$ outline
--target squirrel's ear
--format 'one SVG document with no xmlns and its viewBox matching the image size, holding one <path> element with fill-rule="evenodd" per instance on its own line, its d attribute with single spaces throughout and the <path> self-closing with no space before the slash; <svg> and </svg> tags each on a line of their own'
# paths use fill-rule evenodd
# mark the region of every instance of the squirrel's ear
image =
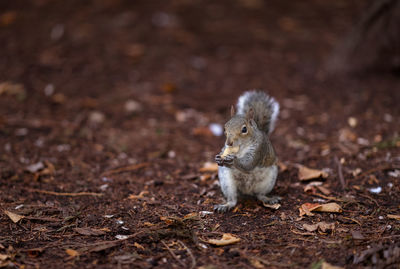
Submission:
<svg viewBox="0 0 400 269">
<path fill-rule="evenodd" d="M 235 114 L 235 109 L 233 105 L 231 107 L 231 116 L 232 118 Z"/>
<path fill-rule="evenodd" d="M 247 120 L 254 120 L 254 109 L 252 108 L 250 108 L 247 113 L 246 116 Z"/>
</svg>

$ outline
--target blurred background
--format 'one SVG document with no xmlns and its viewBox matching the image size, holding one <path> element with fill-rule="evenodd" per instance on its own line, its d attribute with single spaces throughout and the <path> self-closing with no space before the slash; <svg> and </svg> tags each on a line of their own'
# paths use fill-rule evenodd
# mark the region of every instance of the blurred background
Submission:
<svg viewBox="0 0 400 269">
<path fill-rule="evenodd" d="M 395 214 L 399 204 L 399 184 L 393 184 L 399 177 L 400 148 L 399 127 L 400 122 L 399 41 L 400 0 L 306 0 L 302 1 L 264 0 L 87 0 L 0 0 L 0 205 L 14 212 L 37 219 L 15 225 L 4 214 L 0 215 L 0 250 L 11 254 L 4 259 L 50 268 L 75 252 L 65 253 L 64 248 L 46 247 L 62 238 L 79 246 L 95 239 L 77 235 L 70 227 L 102 227 L 105 240 L 115 240 L 115 236 L 148 230 L 151 225 L 166 225 L 160 216 L 184 216 L 189 213 L 208 212 L 197 232 L 221 230 L 235 233 L 244 240 L 236 250 L 213 248 L 203 249 L 188 239 L 184 239 L 201 264 L 241 262 L 248 265 L 247 251 L 286 266 L 309 267 L 314 257 L 343 265 L 352 259 L 351 255 L 367 248 L 377 235 L 392 241 L 391 233 L 399 232 L 389 227 L 385 214 Z M 266 91 L 280 103 L 281 109 L 276 129 L 271 136 L 280 164 L 280 172 L 274 193 L 283 197 L 282 208 L 276 212 L 253 204 L 231 218 L 209 212 L 222 198 L 214 169 L 207 168 L 223 145 L 222 127 L 229 117 L 230 107 L 245 90 L 258 89 Z M 329 172 L 324 189 L 336 196 L 349 195 L 358 201 L 345 203 L 343 215 L 324 215 L 325 219 L 353 229 L 356 221 L 367 240 L 354 242 L 349 232 L 326 234 L 325 241 L 300 238 L 301 246 L 294 245 L 299 234 L 291 233 L 301 203 L 314 201 L 298 181 L 296 163 Z M 126 250 L 138 267 L 147 268 L 164 263 L 169 254 L 159 241 L 146 234 L 138 241 L 144 248 L 127 244 L 104 255 L 90 253 L 70 259 L 82 265 L 120 262 Z M 67 196 L 78 192 L 95 192 L 94 196 Z M 29 248 L 35 249 L 32 255 L 14 254 Z M 186 264 L 190 264 L 190 256 L 180 249 Z M 347 186 L 340 186 L 339 178 L 344 176 Z M 206 175 L 198 171 L 205 165 Z M 58 196 L 48 191 L 66 193 Z"/>
<path fill-rule="evenodd" d="M 398 112 L 399 93 L 396 72 L 399 63 L 398 22 L 399 4 L 395 1 L 328 1 L 312 0 L 298 2 L 253 0 L 213 1 L 200 0 L 144 1 L 105 0 L 93 1 L 58 1 L 33 0 L 29 1 L 1 1 L 0 6 L 0 37 L 2 42 L 0 69 L 2 126 L 10 126 L 10 133 L 18 133 L 15 128 L 23 129 L 25 124 L 41 126 L 65 124 L 66 140 L 76 137 L 77 132 L 90 141 L 103 133 L 112 147 L 128 149 L 137 157 L 159 148 L 181 147 L 182 143 L 174 143 L 197 132 L 202 140 L 201 149 L 195 147 L 189 156 L 198 155 L 198 151 L 216 151 L 222 140 L 210 139 L 206 128 L 211 121 L 223 124 L 230 106 L 243 91 L 255 88 L 267 91 L 282 103 L 281 123 L 277 133 L 289 136 L 298 128 L 301 137 L 306 132 L 312 136 L 326 136 L 339 130 L 338 122 L 346 123 L 348 117 L 360 116 L 365 119 L 359 121 L 371 140 L 376 135 L 393 136 L 387 129 Z M 136 138 L 141 142 L 143 137 L 139 133 L 156 135 L 159 146 L 142 144 L 138 149 L 132 141 Z M 26 134 L 29 128 L 20 137 L 35 141 L 40 138 L 41 132 Z M 284 145 L 294 138 L 279 141 Z M 319 130 L 312 130 L 317 123 Z"/>
</svg>

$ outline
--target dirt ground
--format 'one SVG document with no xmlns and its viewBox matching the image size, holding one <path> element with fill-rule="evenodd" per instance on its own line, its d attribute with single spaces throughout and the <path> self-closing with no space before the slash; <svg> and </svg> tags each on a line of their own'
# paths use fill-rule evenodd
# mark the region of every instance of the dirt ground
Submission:
<svg viewBox="0 0 400 269">
<path fill-rule="evenodd" d="M 154 268 L 328 268 L 329 264 L 349 268 L 369 266 L 399 268 L 400 260 L 400 107 L 400 79 L 395 74 L 381 73 L 333 74 L 325 71 L 333 49 L 346 35 L 370 1 L 193 0 L 153 1 L 104 0 L 94 1 L 17 0 L 0 2 L 0 267 L 35 268 Z M 274 96 L 281 106 L 279 120 L 271 138 L 280 161 L 280 173 L 273 193 L 283 198 L 279 210 L 267 208 L 255 200 L 243 200 L 231 213 L 213 213 L 213 206 L 223 201 L 214 166 L 203 168 L 221 149 L 225 138 L 213 134 L 208 127 L 214 123 L 221 125 L 229 118 L 230 107 L 242 92 L 252 88 L 262 89 Z M 300 207 L 306 203 L 337 203 L 340 212 L 312 212 L 300 217 Z M 299 165 L 324 171 L 328 177 L 299 181 Z M 241 241 L 223 246 L 213 245 L 210 239 L 220 239 L 227 232 Z"/>
</svg>

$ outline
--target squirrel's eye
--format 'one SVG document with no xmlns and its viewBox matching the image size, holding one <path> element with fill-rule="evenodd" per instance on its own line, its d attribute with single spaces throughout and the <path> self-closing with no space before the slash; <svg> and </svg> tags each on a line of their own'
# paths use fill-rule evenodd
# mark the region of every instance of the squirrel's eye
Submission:
<svg viewBox="0 0 400 269">
<path fill-rule="evenodd" d="M 242 132 L 243 133 L 247 133 L 247 128 L 248 127 L 244 126 L 243 125 L 241 133 Z"/>
</svg>

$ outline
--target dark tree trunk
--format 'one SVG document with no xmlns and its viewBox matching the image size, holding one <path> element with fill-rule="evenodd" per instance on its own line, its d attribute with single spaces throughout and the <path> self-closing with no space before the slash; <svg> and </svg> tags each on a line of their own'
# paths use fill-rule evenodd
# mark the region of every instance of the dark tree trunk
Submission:
<svg viewBox="0 0 400 269">
<path fill-rule="evenodd" d="M 328 63 L 328 69 L 335 72 L 343 72 L 365 70 L 396 71 L 400 70 L 400 0 L 376 0 L 366 11 L 359 22 L 354 28 L 349 35 L 335 50 L 332 57 Z"/>
</svg>

